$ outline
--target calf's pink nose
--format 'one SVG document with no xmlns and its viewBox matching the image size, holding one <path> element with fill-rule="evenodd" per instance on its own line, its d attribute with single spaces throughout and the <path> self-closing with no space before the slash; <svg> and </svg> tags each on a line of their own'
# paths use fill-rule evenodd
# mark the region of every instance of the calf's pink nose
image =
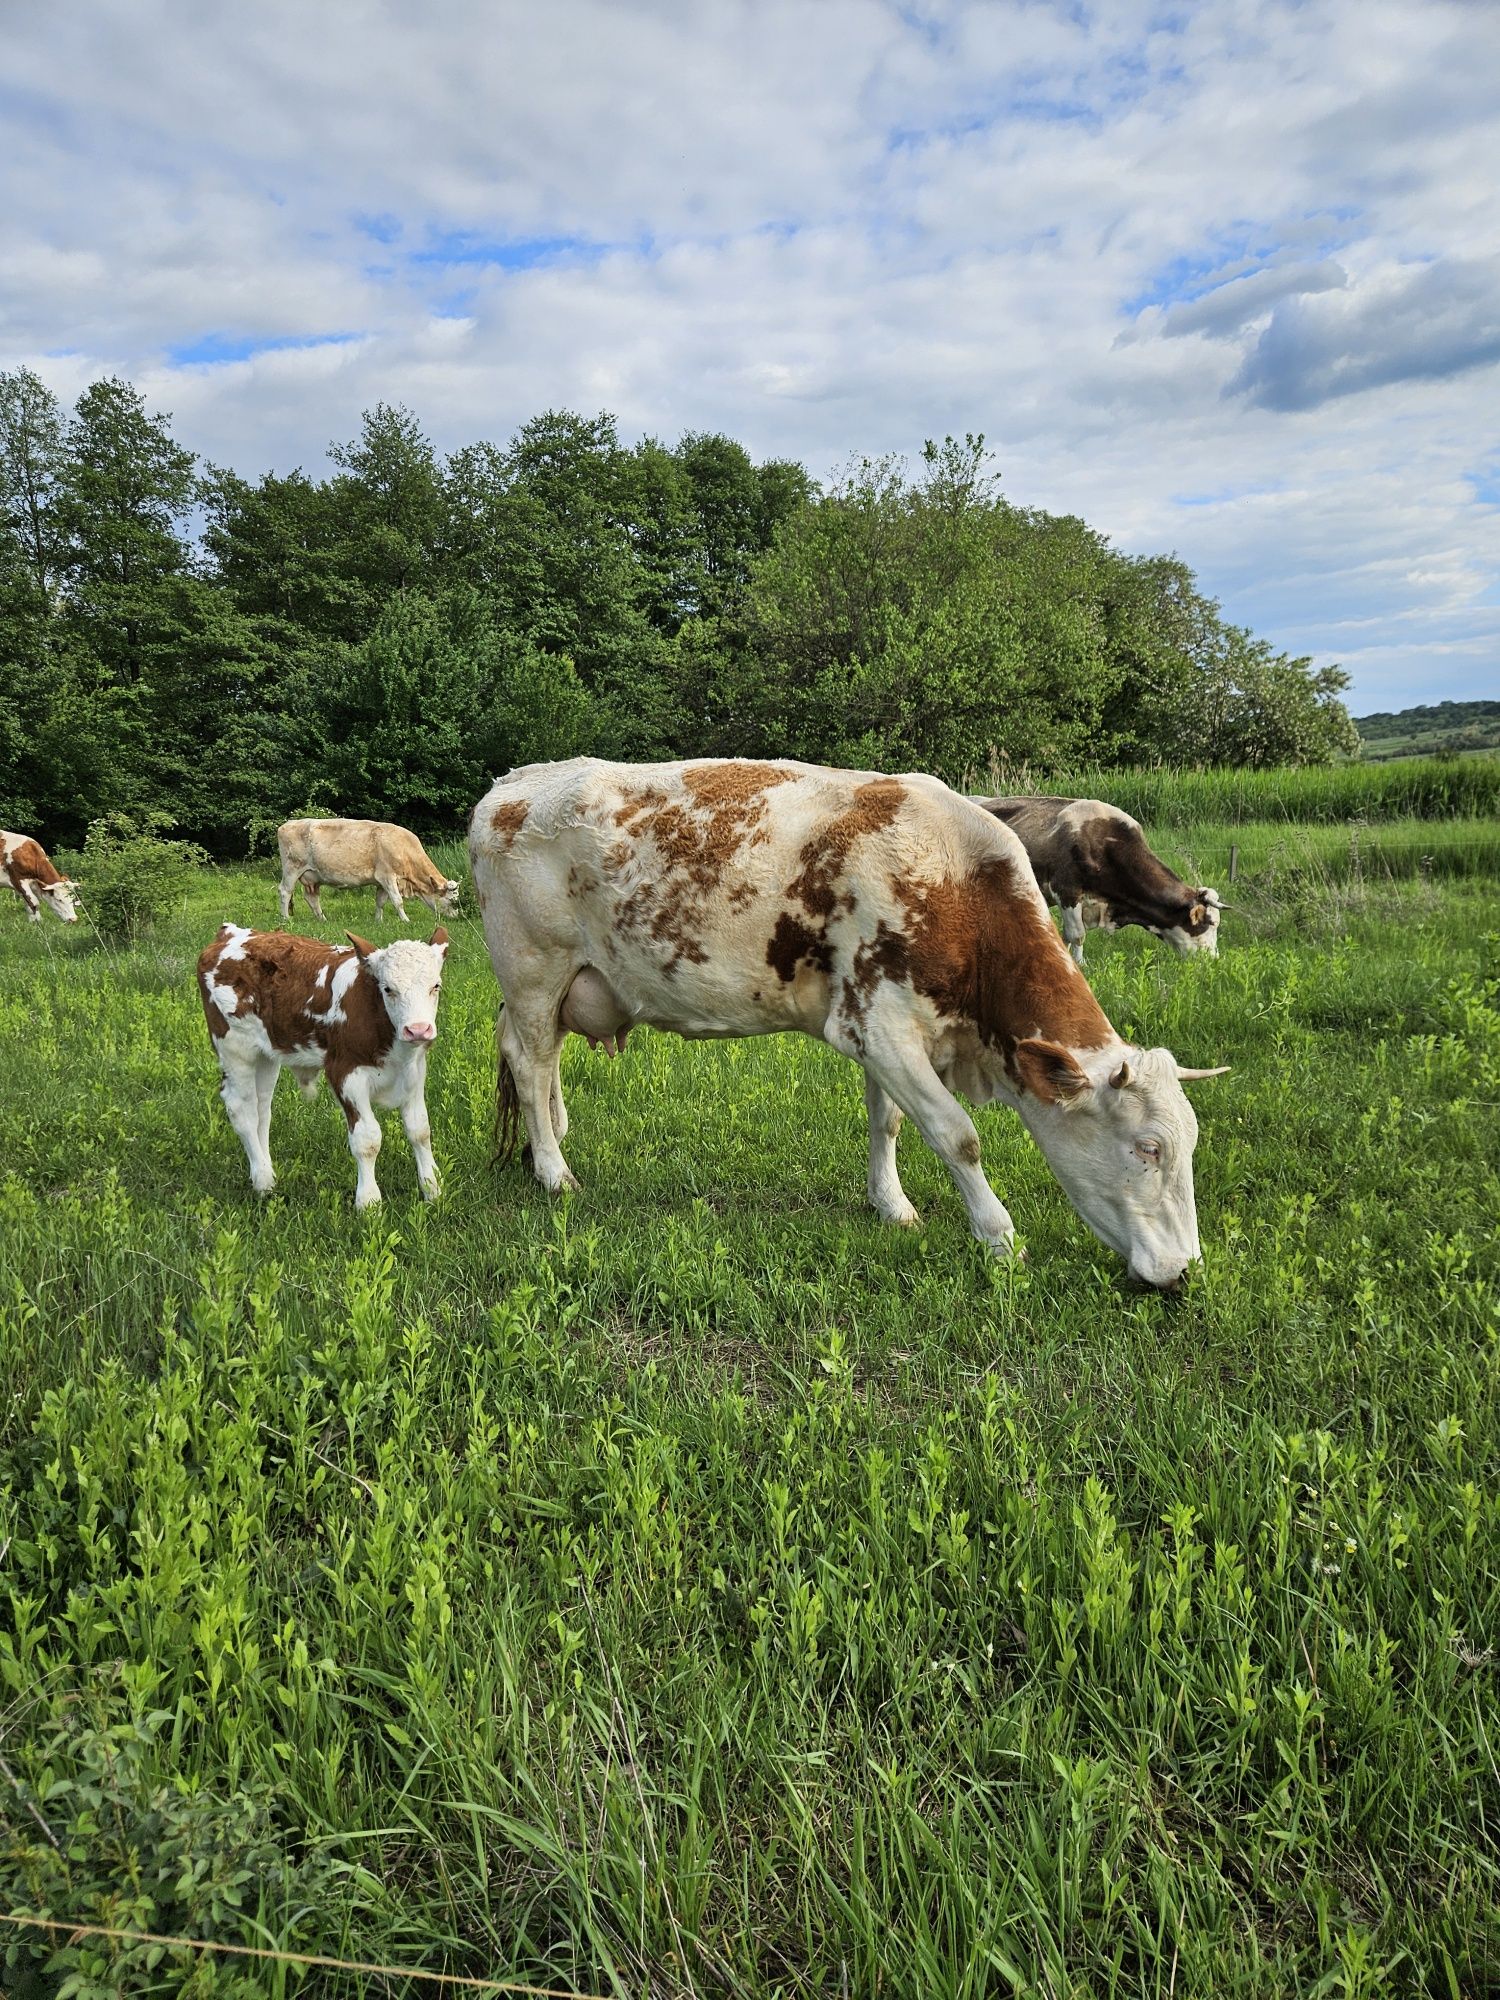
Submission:
<svg viewBox="0 0 1500 2000">
<path fill-rule="evenodd" d="M 436 1033 L 435 1024 L 428 1022 L 410 1023 L 404 1026 L 402 1033 L 405 1040 L 416 1043 L 424 1043 L 434 1041 Z"/>
</svg>

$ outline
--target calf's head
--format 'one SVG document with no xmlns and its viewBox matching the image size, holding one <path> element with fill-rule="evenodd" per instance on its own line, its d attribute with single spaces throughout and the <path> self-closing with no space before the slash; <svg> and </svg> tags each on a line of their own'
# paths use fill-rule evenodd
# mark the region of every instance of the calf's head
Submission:
<svg viewBox="0 0 1500 2000">
<path fill-rule="evenodd" d="M 1021 1115 L 1079 1214 L 1105 1243 L 1125 1259 L 1134 1278 L 1158 1288 L 1174 1285 L 1201 1254 L 1191 1171 L 1198 1126 L 1181 1080 L 1221 1074 L 1223 1070 L 1181 1070 L 1169 1051 L 1115 1047 L 1078 1056 L 1055 1043 L 1031 1038 L 1017 1045 L 1014 1064 L 1022 1087 L 1017 1100 Z"/>
<path fill-rule="evenodd" d="M 361 962 L 375 980 L 398 1042 L 425 1047 L 436 1039 L 436 1015 L 448 942 L 446 930 L 439 926 L 429 944 L 402 938 L 380 949 L 352 933 L 345 933 Z"/>
<path fill-rule="evenodd" d="M 1160 930 L 1159 935 L 1180 953 L 1204 953 L 1217 956 L 1218 930 L 1222 908 L 1217 891 L 1207 887 L 1200 887 L 1191 892 L 1172 922 Z"/>
</svg>

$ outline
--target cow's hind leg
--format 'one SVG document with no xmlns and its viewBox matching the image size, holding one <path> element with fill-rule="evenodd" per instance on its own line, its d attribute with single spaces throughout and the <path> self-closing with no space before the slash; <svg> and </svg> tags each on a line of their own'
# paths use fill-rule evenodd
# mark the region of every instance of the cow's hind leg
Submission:
<svg viewBox="0 0 1500 2000">
<path fill-rule="evenodd" d="M 948 1168 L 966 1208 L 973 1233 L 980 1242 L 1000 1254 L 1011 1254 L 1014 1240 L 1013 1222 L 982 1173 L 980 1139 L 971 1119 L 937 1076 L 927 1053 L 914 1033 L 882 1032 L 872 1020 L 862 1061 L 866 1072 L 898 1108 L 913 1118 L 931 1148 Z"/>
<path fill-rule="evenodd" d="M 502 1067 L 501 1086 L 503 1112 L 507 1081 L 524 1122 L 535 1175 L 551 1193 L 579 1187 L 564 1158 L 551 1111 L 563 1032 L 558 1021 L 556 1003 L 547 1008 L 522 1007 L 508 1000 L 502 1015 L 499 1050 Z"/>
<path fill-rule="evenodd" d="M 549 1102 L 554 1134 L 559 1143 L 566 1137 L 569 1121 L 563 1092 L 561 1072 L 561 1054 L 564 1038 L 560 1038 L 556 1056 L 554 1060 Z"/>
<path fill-rule="evenodd" d="M 869 1126 L 869 1165 L 867 1186 L 870 1203 L 884 1220 L 906 1227 L 916 1226 L 920 1220 L 918 1212 L 908 1199 L 899 1179 L 896 1154 L 896 1143 L 903 1116 L 902 1110 L 885 1091 L 875 1077 L 866 1071 L 865 1092 Z"/>
</svg>

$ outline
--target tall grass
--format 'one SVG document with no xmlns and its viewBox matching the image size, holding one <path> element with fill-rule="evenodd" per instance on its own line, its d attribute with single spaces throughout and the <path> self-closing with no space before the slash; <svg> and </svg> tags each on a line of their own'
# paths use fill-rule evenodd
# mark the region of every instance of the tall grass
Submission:
<svg viewBox="0 0 1500 2000">
<path fill-rule="evenodd" d="M 965 789 L 975 792 L 1041 792 L 1067 796 L 1100 797 L 1128 811 L 1150 829 L 1212 822 L 1227 826 L 1256 821 L 1320 822 L 1485 816 L 1500 817 L 1500 757 L 1459 759 L 1412 758 L 1389 764 L 1351 763 L 1337 766 L 1258 771 L 1079 768 L 1045 777 L 999 767 L 973 776 Z"/>
<path fill-rule="evenodd" d="M 1311 936 L 1294 899 L 1227 919 L 1220 961 L 1176 961 L 1136 933 L 1089 941 L 1090 974 L 1121 1029 L 1233 1073 L 1196 1089 L 1202 1269 L 1179 1302 L 1131 1293 L 1008 1114 L 980 1114 L 987 1166 L 1030 1244 L 1025 1266 L 987 1262 L 941 1169 L 909 1130 L 900 1150 L 922 1230 L 885 1230 L 863 1208 L 862 1098 L 852 1069 L 808 1040 L 694 1046 L 643 1033 L 616 1064 L 570 1044 L 563 1059 L 582 1194 L 553 1205 L 523 1173 L 488 1168 L 495 995 L 477 928 L 457 922 L 428 1094 L 447 1193 L 427 1208 L 398 1133 L 381 1158 L 385 1210 L 356 1216 L 344 1128 L 330 1101 L 279 1100 L 273 1136 L 282 1192 L 258 1203 L 221 1107 L 190 968 L 222 916 L 272 921 L 270 868 L 214 872 L 147 948 L 104 952 L 86 932 L 0 919 L 0 1036 L 24 1057 L 0 1067 L 0 1907 L 633 1996 L 1347 1995 L 1480 1994 L 1500 1980 L 1495 1634 L 1500 1628 L 1500 979 L 1492 882 L 1360 880 Z M 381 1980 L 219 1970 L 104 1942 L 12 1939 L 0 1986 L 16 1996 L 420 1992 Z M 370 927 L 369 896 L 331 894 L 325 936 Z"/>
</svg>

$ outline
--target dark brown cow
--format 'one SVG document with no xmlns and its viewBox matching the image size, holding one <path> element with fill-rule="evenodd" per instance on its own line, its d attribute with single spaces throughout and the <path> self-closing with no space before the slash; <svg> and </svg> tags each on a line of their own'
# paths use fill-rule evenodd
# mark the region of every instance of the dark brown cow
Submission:
<svg viewBox="0 0 1500 2000">
<path fill-rule="evenodd" d="M 374 1105 L 399 1105 L 426 1199 L 440 1192 L 425 1104 L 426 1058 L 436 1034 L 435 1018 L 448 937 L 440 926 L 429 944 L 404 939 L 380 949 L 349 933 L 350 945 L 334 947 L 288 933 L 256 933 L 227 923 L 197 963 L 200 993 L 222 1076 L 221 1092 L 231 1123 L 244 1145 L 255 1191 L 268 1194 L 276 1183 L 268 1147 L 272 1100 L 282 1067 L 289 1067 L 306 1095 L 313 1095 L 324 1074 L 346 1115 L 358 1176 L 356 1207 L 363 1208 L 381 1201 L 373 1167 L 382 1141 Z"/>
<path fill-rule="evenodd" d="M 1099 800 L 1027 796 L 991 798 L 974 802 L 1010 827 L 1024 846 L 1042 894 L 1060 908 L 1063 934 L 1076 961 L 1082 964 L 1084 931 L 1090 926 L 1108 930 L 1136 924 L 1171 944 L 1178 952 L 1216 954 L 1221 906 L 1216 890 L 1187 885 L 1150 851 L 1139 823 L 1120 809 Z"/>
<path fill-rule="evenodd" d="M 933 778 L 826 770 L 796 763 L 726 760 L 635 766 L 584 759 L 522 768 L 499 780 L 471 816 L 470 854 L 492 960 L 504 995 L 499 1106 L 504 1141 L 523 1121 L 536 1176 L 552 1191 L 576 1186 L 560 1146 L 568 1127 L 558 1058 L 569 1030 L 608 1044 L 640 1022 L 692 1038 L 801 1032 L 823 1039 L 863 1068 L 870 1125 L 868 1197 L 882 1217 L 908 1226 L 918 1220 L 896 1173 L 896 1132 L 907 1113 L 950 1170 L 979 1240 L 1003 1255 L 1013 1246 L 1013 1223 L 981 1171 L 979 1134 L 954 1092 L 977 1104 L 998 1100 L 1017 1110 L 1087 1223 L 1150 1284 L 1173 1284 L 1199 1252 L 1191 1168 L 1196 1122 L 1176 1064 L 1168 1051 L 1135 1049 L 1117 1035 L 1059 938 L 1016 837 Z"/>
<path fill-rule="evenodd" d="M 63 922 L 77 922 L 72 880 L 59 872 L 39 844 L 32 837 L 0 831 L 0 875 L 24 902 L 30 921 L 40 921 L 40 904 L 44 901 Z"/>
</svg>

